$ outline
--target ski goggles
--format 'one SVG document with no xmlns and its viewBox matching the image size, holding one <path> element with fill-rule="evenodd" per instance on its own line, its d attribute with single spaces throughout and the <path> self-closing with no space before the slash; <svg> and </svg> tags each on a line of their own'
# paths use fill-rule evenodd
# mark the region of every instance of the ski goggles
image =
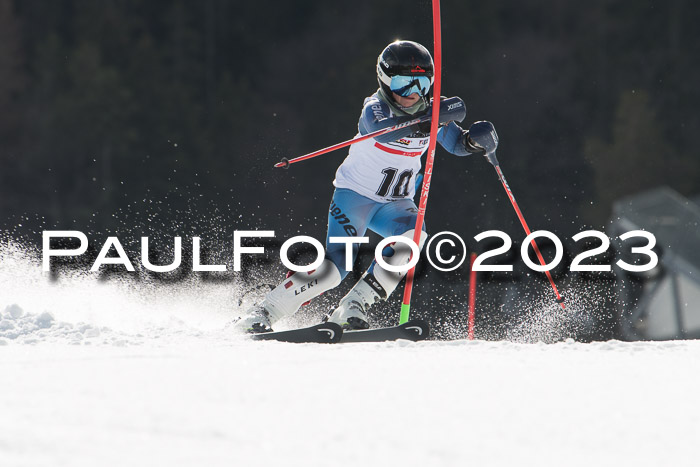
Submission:
<svg viewBox="0 0 700 467">
<path fill-rule="evenodd" d="M 429 76 L 392 76 L 390 86 L 391 91 L 402 97 L 407 97 L 414 93 L 418 93 L 426 97 L 432 84 Z"/>
</svg>

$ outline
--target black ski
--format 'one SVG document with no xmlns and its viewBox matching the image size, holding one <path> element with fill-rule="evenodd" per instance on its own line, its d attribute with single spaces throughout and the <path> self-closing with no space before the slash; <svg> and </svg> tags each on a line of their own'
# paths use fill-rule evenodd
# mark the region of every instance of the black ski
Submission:
<svg viewBox="0 0 700 467">
<path fill-rule="evenodd" d="M 261 333 L 252 335 L 253 340 L 272 340 L 295 343 L 335 343 L 339 342 L 343 334 L 342 327 L 335 323 L 324 323 L 304 328 L 294 329 L 285 331 Z"/>
<path fill-rule="evenodd" d="M 357 331 L 346 331 L 342 334 L 340 343 L 359 342 L 374 342 L 391 341 L 401 339 L 405 339 L 413 341 L 417 341 L 425 339 L 429 337 L 429 328 L 428 323 L 422 320 L 416 319 L 397 326 Z"/>
</svg>

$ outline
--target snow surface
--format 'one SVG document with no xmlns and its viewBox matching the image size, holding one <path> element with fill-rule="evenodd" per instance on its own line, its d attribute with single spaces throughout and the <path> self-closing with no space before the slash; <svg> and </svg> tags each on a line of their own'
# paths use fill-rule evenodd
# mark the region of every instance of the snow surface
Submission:
<svg viewBox="0 0 700 467">
<path fill-rule="evenodd" d="M 228 327 L 240 289 L 220 284 L 155 284 L 114 280 L 103 282 L 88 274 L 63 275 L 57 282 L 48 280 L 34 254 L 9 243 L 0 249 L 0 466 L 244 466 L 399 465 L 403 466 L 624 465 L 698 465 L 695 443 L 700 437 L 700 341 L 529 344 L 475 341 L 326 345 L 255 342 L 231 333 Z"/>
</svg>

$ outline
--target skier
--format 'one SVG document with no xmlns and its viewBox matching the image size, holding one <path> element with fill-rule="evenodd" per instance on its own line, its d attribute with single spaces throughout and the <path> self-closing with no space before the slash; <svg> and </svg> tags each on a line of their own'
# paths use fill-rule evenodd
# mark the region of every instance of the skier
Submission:
<svg viewBox="0 0 700 467">
<path fill-rule="evenodd" d="M 429 144 L 430 120 L 351 145 L 348 155 L 338 169 L 334 182 L 335 190 L 329 209 L 325 260 L 315 271 L 294 273 L 267 294 L 262 302 L 251 309 L 235 324 L 238 329 L 255 333 L 271 331 L 274 323 L 293 314 L 305 303 L 324 292 L 339 285 L 348 273 L 345 268 L 345 244 L 328 242 L 331 237 L 364 237 L 367 227 L 382 236 L 403 236 L 413 239 L 418 209 L 413 200 L 417 176 L 421 167 L 421 158 Z M 429 94 L 433 82 L 434 68 L 432 57 L 425 47 L 413 41 L 395 41 L 387 46 L 378 57 L 376 68 L 379 88 L 374 94 L 365 99 L 358 126 L 360 135 L 399 124 L 432 112 Z M 390 271 L 381 267 L 375 260 L 361 278 L 326 319 L 339 324 L 345 329 L 369 329 L 367 310 L 373 304 L 387 299 L 406 273 Z M 438 141 L 449 152 L 457 156 L 484 153 L 483 147 L 495 148 L 498 141 L 493 124 L 485 121 L 476 122 L 466 131 L 456 124 L 465 118 L 466 110 L 462 99 L 452 98 L 440 103 Z M 412 252 L 407 244 L 398 242 L 385 248 L 382 254 L 385 263 L 394 266 L 406 265 Z M 352 262 L 356 260 L 359 244 L 352 244 Z M 420 237 L 420 249 L 428 236 L 424 227 Z"/>
</svg>

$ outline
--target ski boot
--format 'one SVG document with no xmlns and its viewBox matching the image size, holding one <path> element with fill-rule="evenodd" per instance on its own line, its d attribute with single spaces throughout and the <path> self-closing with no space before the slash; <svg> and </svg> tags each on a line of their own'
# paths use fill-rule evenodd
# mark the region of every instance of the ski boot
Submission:
<svg viewBox="0 0 700 467">
<path fill-rule="evenodd" d="M 356 330 L 369 329 L 369 324 L 366 312 L 362 304 L 357 301 L 353 300 L 351 301 L 345 301 L 329 315 L 325 316 L 324 321 L 325 322 L 329 321 L 340 325 L 345 330 Z"/>
<path fill-rule="evenodd" d="M 340 302 L 338 307 L 331 314 L 326 320 L 338 324 L 346 330 L 352 330 L 367 329 L 370 327 L 367 315 L 367 311 L 372 304 L 386 299 L 387 295 L 385 291 L 372 274 L 366 273 L 362 278 L 348 293 Z"/>
<path fill-rule="evenodd" d="M 235 322 L 234 327 L 237 331 L 255 334 L 259 333 L 272 332 L 272 327 L 270 314 L 263 305 L 256 305 L 248 311 L 245 316 L 241 317 Z"/>
</svg>

